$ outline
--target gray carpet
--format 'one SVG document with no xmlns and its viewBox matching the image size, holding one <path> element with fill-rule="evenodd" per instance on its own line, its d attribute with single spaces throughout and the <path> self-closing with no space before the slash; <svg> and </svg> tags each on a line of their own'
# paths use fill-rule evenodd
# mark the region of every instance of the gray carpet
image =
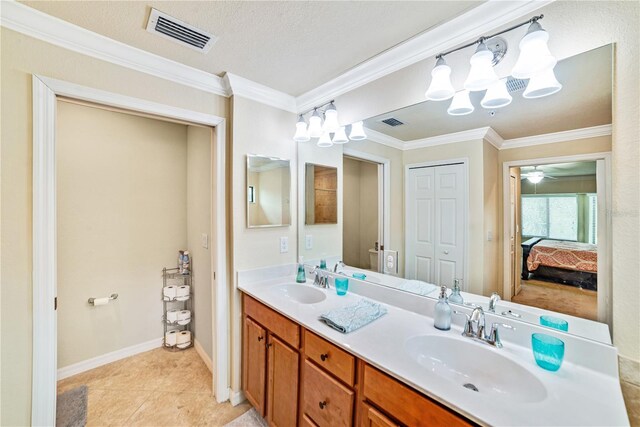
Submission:
<svg viewBox="0 0 640 427">
<path fill-rule="evenodd" d="M 225 427 L 266 427 L 267 425 L 266 421 L 260 416 L 254 408 L 252 408 L 246 412 L 242 415 L 224 426 Z"/>
<path fill-rule="evenodd" d="M 88 389 L 86 385 L 82 385 L 82 386 L 69 390 L 57 396 L 56 423 L 56 427 L 83 427 L 86 425 L 87 417 L 87 411 Z"/>
</svg>

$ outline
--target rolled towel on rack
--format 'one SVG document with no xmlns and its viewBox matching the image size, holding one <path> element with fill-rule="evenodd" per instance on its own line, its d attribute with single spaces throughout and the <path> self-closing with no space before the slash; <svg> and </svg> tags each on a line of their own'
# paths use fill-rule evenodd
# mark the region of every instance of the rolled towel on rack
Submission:
<svg viewBox="0 0 640 427">
<path fill-rule="evenodd" d="M 177 343 L 178 331 L 172 330 L 174 331 L 169 331 L 165 333 L 165 346 L 175 346 Z"/>
<path fill-rule="evenodd" d="M 176 286 L 170 285 L 163 288 L 163 292 L 164 300 L 169 301 L 169 300 L 173 300 L 176 298 L 177 294 L 177 290 Z"/>
<path fill-rule="evenodd" d="M 189 331 L 179 331 L 177 335 L 177 347 L 180 348 L 185 348 L 191 345 L 191 332 Z"/>
</svg>

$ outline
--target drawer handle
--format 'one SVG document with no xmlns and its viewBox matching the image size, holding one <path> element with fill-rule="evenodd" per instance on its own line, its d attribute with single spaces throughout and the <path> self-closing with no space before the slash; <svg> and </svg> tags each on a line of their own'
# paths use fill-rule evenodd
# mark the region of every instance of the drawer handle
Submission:
<svg viewBox="0 0 640 427">
<path fill-rule="evenodd" d="M 262 336 L 260 336 L 257 338 L 259 342 L 260 341 L 261 341 L 265 338 Z"/>
<path fill-rule="evenodd" d="M 321 410 L 324 409 L 327 404 L 327 402 L 325 401 L 321 401 L 320 403 L 319 401 L 319 406 Z"/>
<path fill-rule="evenodd" d="M 322 361 L 326 361 L 329 357 L 328 353 L 324 353 L 326 354 L 321 354 L 320 357 Z"/>
</svg>

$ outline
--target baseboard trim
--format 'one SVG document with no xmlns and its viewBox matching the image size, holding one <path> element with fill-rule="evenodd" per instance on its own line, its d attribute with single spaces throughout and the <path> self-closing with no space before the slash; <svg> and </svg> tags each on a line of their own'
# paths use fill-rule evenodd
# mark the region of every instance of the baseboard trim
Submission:
<svg viewBox="0 0 640 427">
<path fill-rule="evenodd" d="M 152 340 L 121 349 L 99 356 L 64 367 L 57 370 L 57 379 L 58 381 L 83 372 L 93 369 L 118 360 L 161 347 L 163 340 L 162 338 L 157 338 Z"/>
<path fill-rule="evenodd" d="M 212 361 L 197 339 L 195 339 L 194 342 L 194 348 L 209 370 L 209 371 L 213 373 Z"/>
<path fill-rule="evenodd" d="M 240 404 L 246 400 L 246 399 L 243 392 L 241 391 L 235 391 L 231 390 L 230 398 L 230 402 L 232 406 L 236 406 Z"/>
</svg>

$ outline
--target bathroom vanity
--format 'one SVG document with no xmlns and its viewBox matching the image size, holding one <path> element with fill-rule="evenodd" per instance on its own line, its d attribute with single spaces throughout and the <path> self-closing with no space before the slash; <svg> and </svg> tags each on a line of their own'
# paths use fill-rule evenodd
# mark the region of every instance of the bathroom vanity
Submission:
<svg viewBox="0 0 640 427">
<path fill-rule="evenodd" d="M 310 284 L 295 284 L 293 274 L 266 280 L 264 274 L 254 275 L 254 280 L 244 280 L 240 273 L 239 284 L 243 299 L 243 345 L 242 388 L 248 400 L 271 425 L 335 426 L 534 425 L 629 425 L 618 379 L 617 352 L 614 347 L 561 332 L 552 332 L 530 323 L 513 321 L 516 331 L 505 332 L 502 337 L 504 347 L 500 349 L 462 337 L 462 316 L 454 316 L 451 331 L 439 331 L 433 327 L 433 308 L 435 300 L 352 279 L 347 296 L 337 296 L 334 289 L 320 289 Z M 352 304 L 363 298 L 382 302 L 389 311 L 386 315 L 349 334 L 342 334 L 319 321 L 318 316 L 327 310 Z M 564 364 L 558 372 L 545 371 L 536 365 L 531 352 L 530 334 L 542 331 L 562 338 L 567 346 Z M 503 318 L 487 313 L 487 322 L 506 322 Z"/>
</svg>

